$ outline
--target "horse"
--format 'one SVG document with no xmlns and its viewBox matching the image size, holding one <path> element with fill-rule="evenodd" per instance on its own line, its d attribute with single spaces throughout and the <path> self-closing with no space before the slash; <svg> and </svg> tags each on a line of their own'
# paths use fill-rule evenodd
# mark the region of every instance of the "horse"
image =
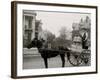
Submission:
<svg viewBox="0 0 100 80">
<path fill-rule="evenodd" d="M 45 67 L 46 68 L 48 68 L 48 58 L 57 57 L 55 56 L 60 55 L 62 63 L 62 67 L 65 67 L 65 54 L 67 51 L 67 59 L 69 60 L 70 55 L 69 51 L 71 51 L 67 48 L 63 48 L 61 45 L 59 48 L 59 50 L 53 49 L 49 49 L 43 48 L 45 49 L 42 48 L 44 40 L 40 40 L 34 39 L 32 41 L 27 47 L 29 49 L 33 47 L 37 47 L 38 50 L 40 54 L 44 61 Z"/>
</svg>

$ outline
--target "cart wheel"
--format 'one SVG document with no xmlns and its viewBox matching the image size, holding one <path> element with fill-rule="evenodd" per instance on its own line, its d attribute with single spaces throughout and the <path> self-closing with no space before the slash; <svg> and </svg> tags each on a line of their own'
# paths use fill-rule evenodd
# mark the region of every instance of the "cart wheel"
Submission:
<svg viewBox="0 0 100 80">
<path fill-rule="evenodd" d="M 81 57 L 83 60 L 85 64 L 89 64 L 90 62 L 90 55 L 82 55 L 82 57 Z"/>
<path fill-rule="evenodd" d="M 75 55 L 71 54 L 69 60 L 70 64 L 74 65 L 72 66 L 77 66 L 81 64 L 82 63 L 82 59 L 81 59 L 80 55 Z"/>
</svg>

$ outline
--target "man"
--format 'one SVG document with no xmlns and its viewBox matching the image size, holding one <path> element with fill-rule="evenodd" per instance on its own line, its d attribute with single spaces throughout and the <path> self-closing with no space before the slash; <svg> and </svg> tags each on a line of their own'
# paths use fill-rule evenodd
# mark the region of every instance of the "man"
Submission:
<svg viewBox="0 0 100 80">
<path fill-rule="evenodd" d="M 85 32 L 82 37 L 82 48 L 84 49 L 88 49 L 88 42 L 87 44 L 88 38 L 87 33 Z"/>
</svg>

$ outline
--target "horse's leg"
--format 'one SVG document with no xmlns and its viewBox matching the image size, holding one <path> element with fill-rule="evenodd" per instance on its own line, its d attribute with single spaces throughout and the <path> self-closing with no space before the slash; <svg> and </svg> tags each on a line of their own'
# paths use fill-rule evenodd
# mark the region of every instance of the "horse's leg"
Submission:
<svg viewBox="0 0 100 80">
<path fill-rule="evenodd" d="M 70 58 L 70 53 L 68 51 L 67 56 L 67 60 L 71 59 Z"/>
<path fill-rule="evenodd" d="M 45 68 L 48 68 L 48 63 L 47 58 L 43 58 L 44 60 Z"/>
<path fill-rule="evenodd" d="M 65 54 L 60 54 L 60 55 L 62 62 L 62 67 L 66 66 L 65 65 Z"/>
</svg>

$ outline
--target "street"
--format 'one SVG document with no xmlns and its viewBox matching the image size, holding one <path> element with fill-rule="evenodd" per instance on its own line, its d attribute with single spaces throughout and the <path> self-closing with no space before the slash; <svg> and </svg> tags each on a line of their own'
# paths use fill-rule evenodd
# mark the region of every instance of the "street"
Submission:
<svg viewBox="0 0 100 80">
<path fill-rule="evenodd" d="M 23 69 L 34 69 L 45 68 L 44 62 L 41 56 L 39 55 L 34 55 L 36 56 L 32 55 L 24 55 L 23 64 Z M 60 56 L 58 54 L 58 56 L 51 58 L 48 59 L 48 67 L 51 68 L 58 68 L 62 66 L 62 64 Z M 71 65 L 67 59 L 66 55 L 65 58 L 65 67 L 73 67 L 73 65 Z M 85 64 L 81 64 L 80 66 L 87 66 Z"/>
<path fill-rule="evenodd" d="M 23 66 L 24 64 L 23 68 L 26 69 L 32 69 L 41 68 L 45 68 L 43 58 L 42 60 L 41 56 L 37 56 L 39 55 L 35 56 L 29 55 L 31 56 L 25 55 L 24 58 L 23 64 L 24 62 Z M 55 68 L 63 66 L 62 65 L 61 59 L 59 55 L 58 56 L 51 58 L 48 59 L 48 67 L 51 68 Z M 65 67 L 69 67 L 72 66 L 67 60 L 66 58 L 65 61 L 66 59 L 65 63 Z"/>
</svg>

